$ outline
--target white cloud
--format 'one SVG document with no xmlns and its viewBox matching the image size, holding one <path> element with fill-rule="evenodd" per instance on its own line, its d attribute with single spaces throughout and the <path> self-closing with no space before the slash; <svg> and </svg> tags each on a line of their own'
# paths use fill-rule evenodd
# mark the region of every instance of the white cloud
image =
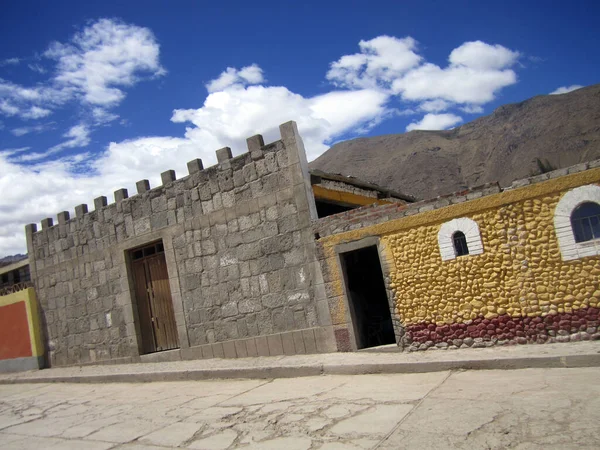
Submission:
<svg viewBox="0 0 600 450">
<path fill-rule="evenodd" d="M 96 125 L 106 124 L 115 120 L 119 118 L 119 115 L 108 112 L 106 109 L 99 107 L 92 109 L 92 116 Z"/>
<path fill-rule="evenodd" d="M 31 147 L 21 147 L 19 148 L 10 148 L 0 149 L 0 154 L 7 157 L 30 150 Z"/>
<path fill-rule="evenodd" d="M 82 95 L 85 102 L 95 105 L 113 105 L 119 103 L 126 95 L 119 87 L 134 85 L 139 79 L 138 75 L 144 74 L 161 75 L 165 73 L 159 62 L 159 47 L 152 32 L 148 29 L 109 19 L 101 19 L 80 31 L 66 44 L 54 42 L 43 55 L 57 61 L 57 69 L 54 81 L 57 85 L 68 91 L 72 90 Z"/>
<path fill-rule="evenodd" d="M 31 106 L 28 110 L 21 112 L 21 117 L 25 119 L 37 119 L 45 117 L 51 114 L 51 111 L 47 109 L 36 106 Z"/>
<path fill-rule="evenodd" d="M 520 56 L 520 52 L 512 51 L 500 45 L 490 45 L 481 41 L 475 41 L 471 42 L 467 42 L 452 51 L 448 59 L 452 65 L 469 67 L 474 69 L 483 70 L 500 70 L 515 64 Z"/>
<path fill-rule="evenodd" d="M 343 56 L 330 66 L 327 77 L 334 85 L 353 89 L 364 88 L 377 89 L 392 95 L 396 95 L 404 102 L 418 103 L 417 109 L 429 113 L 438 113 L 453 108 L 457 108 L 471 114 L 484 112 L 481 105 L 493 101 L 500 90 L 517 82 L 517 76 L 512 66 L 516 64 L 521 54 L 500 45 L 493 45 L 480 41 L 466 42 L 451 51 L 448 58 L 449 64 L 445 67 L 430 63 L 417 53 L 417 41 L 410 37 L 400 39 L 387 36 L 381 36 L 369 41 L 361 41 L 359 45 L 361 52 Z M 421 122 L 410 124 L 411 128 L 435 119 L 424 117 Z M 438 122 L 449 115 L 437 115 L 429 117 L 437 117 Z"/>
<path fill-rule="evenodd" d="M 203 104 L 196 108 L 173 110 L 171 121 L 185 125 L 185 130 L 180 136 L 148 136 L 110 143 L 102 155 L 95 156 L 79 151 L 64 152 L 88 145 L 93 128 L 116 118 L 110 108 L 123 97 L 127 86 L 138 81 L 141 74 L 157 76 L 163 72 L 158 60 L 158 46 L 149 30 L 113 22 L 96 26 L 100 21 L 87 27 L 67 44 L 55 44 L 51 49 L 58 66 L 49 83 L 28 88 L 0 80 L 0 108 L 3 101 L 25 113 L 33 106 L 50 110 L 72 100 L 80 101 L 86 108 L 85 120 L 69 130 L 65 140 L 44 152 L 0 152 L 0 212 L 0 254 L 24 251 L 23 223 L 37 222 L 43 217 L 54 217 L 58 211 L 71 210 L 78 203 L 91 203 L 94 198 L 124 187 L 134 192 L 136 180 L 148 178 L 153 186 L 160 184 L 160 172 L 174 168 L 180 177 L 187 173 L 186 162 L 200 156 L 207 167 L 216 162 L 214 150 L 229 145 L 236 154 L 246 151 L 246 138 L 257 133 L 263 134 L 267 143 L 279 138 L 278 125 L 289 120 L 297 121 L 310 160 L 317 157 L 333 142 L 343 136 L 364 132 L 391 115 L 414 113 L 418 109 L 428 114 L 410 125 L 408 129 L 445 129 L 456 125 L 463 120 L 455 114 L 437 114 L 455 108 L 477 108 L 501 89 L 496 77 L 508 76 L 502 83 L 517 81 L 506 53 L 494 47 L 468 46 L 455 53 L 448 67 L 442 68 L 428 63 L 418 54 L 416 41 L 409 37 L 401 39 L 385 36 L 360 42 L 360 53 L 344 56 L 330 66 L 326 77 L 340 88 L 315 96 L 304 96 L 285 87 L 267 85 L 262 69 L 256 64 L 240 68 L 229 68 L 207 84 L 208 94 Z M 397 90 L 396 82 L 409 80 L 412 74 L 426 75 L 430 67 L 445 84 L 457 77 L 471 77 L 456 87 L 459 94 L 449 95 L 447 86 L 427 95 L 419 92 L 419 78 L 412 84 Z M 478 48 L 487 57 L 486 68 L 475 67 L 471 56 Z M 389 106 L 395 95 L 398 100 L 410 102 L 398 111 Z M 144 50 L 134 56 L 120 45 L 129 38 L 132 48 Z M 31 126 L 12 129 L 14 135 L 37 131 Z M 94 67 L 98 68 L 99 80 L 93 79 Z M 481 79 L 492 79 L 483 88 Z M 468 93 L 468 88 L 475 88 L 476 94 Z M 121 62 L 119 54 L 130 63 Z M 113 38 L 121 33 L 124 39 Z"/>
<path fill-rule="evenodd" d="M 478 105 L 466 105 L 459 108 L 459 109 L 466 113 L 471 114 L 480 114 L 484 112 L 484 108 Z"/>
<path fill-rule="evenodd" d="M 496 93 L 501 89 L 516 83 L 516 74 L 512 69 L 500 70 L 480 70 L 465 66 L 450 66 L 444 69 L 434 64 L 426 64 L 411 71 L 402 78 L 394 81 L 393 90 L 405 100 L 416 101 L 422 101 L 434 99 L 440 99 L 459 104 L 469 103 L 474 104 L 483 104 L 494 100 Z"/>
<path fill-rule="evenodd" d="M 426 101 L 420 104 L 419 109 L 426 112 L 435 112 L 435 113 L 443 111 L 447 109 L 451 106 L 451 103 L 441 99 L 432 100 Z"/>
<path fill-rule="evenodd" d="M 175 110 L 172 118 L 172 122 L 190 122 L 196 127 L 187 129 L 185 136 L 190 141 L 204 144 L 210 149 L 215 149 L 225 144 L 241 152 L 245 147 L 245 139 L 260 130 L 270 139 L 277 139 L 278 125 L 289 120 L 296 120 L 302 131 L 310 158 L 316 157 L 327 148 L 326 142 L 348 130 L 358 127 L 386 113 L 387 95 L 376 90 L 336 91 L 309 98 L 294 93 L 283 87 L 249 86 L 243 89 L 237 85 L 230 85 L 225 90 L 210 93 L 200 109 Z M 214 161 L 213 151 L 208 156 L 209 160 Z"/>
<path fill-rule="evenodd" d="M 568 93 L 581 88 L 585 86 L 579 85 L 571 85 L 569 86 L 563 86 L 558 88 L 549 94 L 550 95 L 557 95 L 561 94 Z"/>
<path fill-rule="evenodd" d="M 125 88 L 134 85 L 145 77 L 162 76 L 165 72 L 159 61 L 160 48 L 151 30 L 110 19 L 101 19 L 91 23 L 76 34 L 66 43 L 53 42 L 43 55 L 56 63 L 50 77 L 36 86 L 26 87 L 0 78 L 0 114 L 19 117 L 23 119 L 37 119 L 48 116 L 53 110 L 74 100 L 92 108 L 94 116 L 98 117 L 97 108 L 101 107 L 105 109 L 116 106 L 126 97 Z M 27 65 L 32 70 L 42 74 L 46 73 L 48 69 L 36 63 Z M 103 123 L 114 120 L 114 116 L 105 111 L 102 119 L 97 121 Z"/>
<path fill-rule="evenodd" d="M 11 130 L 12 134 L 18 137 L 31 133 L 40 133 L 47 130 L 51 128 L 54 123 L 50 121 L 50 123 L 43 124 L 31 126 L 21 127 L 15 128 Z"/>
<path fill-rule="evenodd" d="M 242 69 L 238 70 L 232 67 L 228 67 L 217 79 L 212 80 L 205 85 L 209 93 L 220 91 L 235 85 L 241 87 L 249 85 L 261 84 L 264 80 L 262 69 L 258 65 L 254 64 L 253 65 L 244 67 Z"/>
<path fill-rule="evenodd" d="M 406 127 L 406 131 L 419 130 L 442 130 L 450 128 L 462 122 L 462 118 L 453 114 L 430 114 L 425 115 L 421 121 L 411 123 Z"/>
<path fill-rule="evenodd" d="M 392 81 L 420 63 L 422 59 L 415 51 L 417 46 L 416 41 L 411 36 L 401 39 L 383 35 L 367 41 L 361 40 L 359 44 L 361 53 L 343 56 L 337 61 L 332 63 L 326 77 L 337 86 L 353 88 L 367 88 L 388 87 Z"/>
<path fill-rule="evenodd" d="M 40 74 L 44 74 L 47 73 L 47 69 L 45 68 L 41 65 L 37 63 L 30 63 L 32 64 L 28 64 L 28 68 L 31 70 Z"/>
<path fill-rule="evenodd" d="M 4 66 L 13 65 L 18 65 L 21 61 L 21 59 L 16 57 L 12 58 L 10 58 L 0 61 L 0 67 Z"/>
<path fill-rule="evenodd" d="M 90 129 L 84 124 L 79 124 L 69 129 L 63 136 L 69 139 L 50 148 L 44 152 L 35 152 L 20 156 L 12 162 L 28 162 L 41 160 L 58 153 L 67 148 L 80 148 L 89 145 L 90 141 Z"/>
</svg>

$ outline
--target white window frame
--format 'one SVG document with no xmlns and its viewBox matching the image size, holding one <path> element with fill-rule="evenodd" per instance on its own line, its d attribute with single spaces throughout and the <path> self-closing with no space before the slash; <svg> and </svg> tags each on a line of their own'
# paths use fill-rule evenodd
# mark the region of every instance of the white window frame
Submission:
<svg viewBox="0 0 600 450">
<path fill-rule="evenodd" d="M 457 258 L 453 240 L 453 236 L 455 232 L 460 231 L 465 235 L 469 252 L 465 257 L 469 256 L 482 254 L 484 250 L 481 238 L 480 230 L 478 225 L 474 220 L 467 218 L 458 218 L 442 224 L 438 233 L 438 243 L 441 257 L 443 261 L 452 260 Z"/>
<path fill-rule="evenodd" d="M 579 259 L 584 257 L 600 255 L 600 239 L 596 239 L 582 242 L 576 242 L 571 222 L 571 215 L 576 208 L 583 203 L 588 202 L 592 202 L 600 204 L 600 186 L 594 185 L 585 185 L 571 190 L 564 194 L 556 206 L 554 217 L 554 226 L 562 258 L 564 261 Z"/>
</svg>

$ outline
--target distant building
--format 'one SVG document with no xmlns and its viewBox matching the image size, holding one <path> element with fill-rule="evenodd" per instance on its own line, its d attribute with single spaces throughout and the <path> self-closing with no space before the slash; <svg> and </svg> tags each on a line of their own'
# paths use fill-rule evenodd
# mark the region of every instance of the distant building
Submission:
<svg viewBox="0 0 600 450">
<path fill-rule="evenodd" d="M 30 279 L 29 262 L 27 258 L 20 261 L 4 266 L 0 267 L 0 292 L 3 292 L 13 288 L 13 286 L 21 284 L 30 285 Z"/>
</svg>

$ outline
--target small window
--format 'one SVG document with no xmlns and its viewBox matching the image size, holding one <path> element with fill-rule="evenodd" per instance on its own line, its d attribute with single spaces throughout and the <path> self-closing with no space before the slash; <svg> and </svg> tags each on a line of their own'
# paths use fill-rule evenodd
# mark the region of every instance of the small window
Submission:
<svg viewBox="0 0 600 450">
<path fill-rule="evenodd" d="M 461 231 L 456 231 L 453 235 L 453 243 L 455 251 L 456 257 L 461 256 L 468 255 L 469 251 L 465 234 Z"/>
<path fill-rule="evenodd" d="M 564 194 L 557 204 L 554 215 L 554 226 L 562 258 L 566 261 L 600 255 L 600 186 L 593 184 L 578 187 L 570 190 Z"/>
<path fill-rule="evenodd" d="M 600 238 L 600 205 L 594 202 L 584 202 L 575 208 L 571 216 L 571 223 L 576 243 L 584 242 Z"/>
<path fill-rule="evenodd" d="M 477 222 L 469 218 L 462 217 L 443 223 L 440 227 L 438 234 L 438 243 L 441 257 L 443 261 L 447 261 L 452 260 L 460 256 L 473 256 L 483 254 L 484 250 L 480 232 Z"/>
</svg>

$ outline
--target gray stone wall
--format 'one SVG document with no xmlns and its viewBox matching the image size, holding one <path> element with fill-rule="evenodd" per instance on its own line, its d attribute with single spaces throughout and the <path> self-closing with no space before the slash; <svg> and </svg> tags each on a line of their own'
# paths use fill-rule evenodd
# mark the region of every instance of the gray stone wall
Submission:
<svg viewBox="0 0 600 450">
<path fill-rule="evenodd" d="M 31 272 L 45 321 L 51 366 L 139 357 L 140 335 L 128 257 L 129 249 L 159 240 L 163 241 L 181 349 L 304 329 L 328 329 L 318 334 L 322 351 L 335 350 L 326 300 L 322 295 L 315 295 L 315 286 L 322 283 L 310 221 L 316 216 L 303 145 L 295 124 L 290 122 L 280 127 L 282 139 L 266 146 L 259 135 L 248 139 L 249 152 L 233 158 L 228 147 L 217 151 L 218 165 L 204 169 L 199 159 L 188 163 L 190 174 L 178 180 L 172 170 L 162 174 L 163 185 L 149 190 L 147 179 L 137 183 L 138 194 L 130 197 L 124 188 L 115 192 L 115 202 L 108 205 L 105 197 L 96 198 L 94 211 L 89 212 L 86 205 L 76 206 L 74 219 L 67 211 L 58 214 L 58 224 L 54 225 L 52 219 L 43 219 L 40 232 L 34 224 L 26 227 Z"/>
</svg>

